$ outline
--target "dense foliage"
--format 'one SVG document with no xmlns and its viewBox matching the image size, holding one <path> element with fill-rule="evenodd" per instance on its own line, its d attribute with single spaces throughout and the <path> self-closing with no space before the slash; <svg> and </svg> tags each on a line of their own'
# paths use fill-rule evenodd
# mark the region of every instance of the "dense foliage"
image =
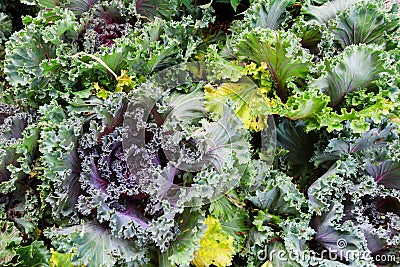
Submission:
<svg viewBox="0 0 400 267">
<path fill-rule="evenodd" d="M 390 11 L 381 0 L 255 0 L 251 1 L 223 0 L 217 2 L 166 0 L 53 0 L 15 1 L 0 3 L 0 266 L 197 266 L 289 266 L 400 266 L 400 139 L 398 131 L 400 123 L 400 19 L 395 5 Z"/>
</svg>

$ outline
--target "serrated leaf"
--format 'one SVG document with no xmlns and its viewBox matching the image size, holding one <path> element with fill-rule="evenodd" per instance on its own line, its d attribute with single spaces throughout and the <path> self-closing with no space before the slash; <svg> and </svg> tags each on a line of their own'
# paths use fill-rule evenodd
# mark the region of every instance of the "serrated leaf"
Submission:
<svg viewBox="0 0 400 267">
<path fill-rule="evenodd" d="M 303 206 L 307 206 L 307 203 L 303 195 L 299 191 L 294 183 L 292 183 L 291 178 L 284 173 L 274 170 L 269 172 L 266 178 L 265 185 L 257 189 L 255 195 L 251 195 L 245 198 L 247 199 L 260 209 L 264 210 L 268 210 L 270 214 L 287 216 L 290 215 L 297 215 L 302 213 L 301 210 Z"/>
<path fill-rule="evenodd" d="M 222 231 L 229 235 L 234 237 L 235 241 L 234 243 L 236 251 L 240 251 L 244 247 L 248 232 L 251 224 L 247 212 L 242 212 L 233 214 L 231 214 L 235 217 L 229 220 L 222 220 L 221 223 Z"/>
<path fill-rule="evenodd" d="M 193 253 L 199 249 L 200 245 L 200 240 L 204 234 L 205 228 L 203 223 L 204 221 L 202 214 L 198 213 L 192 213 L 185 211 L 182 216 L 178 216 L 179 230 L 180 228 L 181 233 L 171 244 L 167 251 L 159 255 L 160 266 L 188 266 L 193 259 L 194 258 Z"/>
</svg>

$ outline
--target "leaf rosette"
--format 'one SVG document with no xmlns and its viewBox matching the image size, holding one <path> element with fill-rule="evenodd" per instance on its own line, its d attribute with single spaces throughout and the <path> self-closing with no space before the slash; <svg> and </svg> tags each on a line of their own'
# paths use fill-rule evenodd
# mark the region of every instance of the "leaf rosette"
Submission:
<svg viewBox="0 0 400 267">
<path fill-rule="evenodd" d="M 225 193 L 237 185 L 250 159 L 250 151 L 249 136 L 244 128 L 241 120 L 229 106 L 227 102 L 220 101 L 221 112 L 211 116 L 206 108 L 204 93 L 198 87 L 193 89 L 186 95 L 178 93 L 166 94 L 171 86 L 180 86 L 187 82 L 209 82 L 207 74 L 207 66 L 202 63 L 191 63 L 176 66 L 165 70 L 157 74 L 155 78 L 156 83 L 165 81 L 166 77 L 180 77 L 174 82 L 162 85 L 159 89 L 153 84 L 146 85 L 147 95 L 135 96 L 128 107 L 124 120 L 124 125 L 128 128 L 126 137 L 123 142 L 124 148 L 127 153 L 127 160 L 130 171 L 141 177 L 138 182 L 161 199 L 169 201 L 172 205 L 183 206 L 201 206 L 221 197 Z M 154 124 L 142 124 L 151 117 Z"/>
<path fill-rule="evenodd" d="M 46 201 L 52 208 L 52 214 L 57 223 L 63 227 L 73 224 L 75 228 L 52 229 L 47 232 L 49 236 L 63 236 L 69 231 L 82 231 L 87 226 L 98 231 L 105 231 L 110 238 L 137 243 L 144 247 L 155 247 L 168 255 L 174 248 L 186 226 L 179 223 L 180 218 L 191 215 L 202 206 L 220 198 L 239 183 L 251 159 L 250 135 L 244 128 L 241 120 L 229 107 L 228 103 L 220 103 L 224 106 L 222 116 L 211 116 L 205 107 L 201 81 L 204 77 L 200 75 L 197 68 L 183 64 L 175 69 L 169 69 L 155 77 L 154 82 L 147 82 L 138 87 L 131 88 L 129 93 L 112 93 L 104 100 L 93 97 L 66 110 L 54 102 L 41 108 L 43 122 L 41 151 L 46 165 L 43 181 L 47 188 L 54 188 L 45 195 Z M 159 83 L 166 78 L 176 74 L 178 69 L 187 84 L 179 83 L 180 79 L 169 78 L 170 85 Z M 199 232 L 203 227 L 199 216 L 197 227 L 187 238 L 199 238 Z M 171 89 L 177 88 L 188 90 L 187 95 Z M 191 67 L 190 71 L 180 72 L 182 66 Z M 55 246 L 68 253 L 61 244 Z M 84 225 L 75 225 L 81 220 L 85 221 Z M 77 243 L 79 249 L 85 249 L 82 245 Z M 191 245 L 193 252 L 197 249 Z M 74 258 L 80 259 L 79 255 Z"/>
</svg>

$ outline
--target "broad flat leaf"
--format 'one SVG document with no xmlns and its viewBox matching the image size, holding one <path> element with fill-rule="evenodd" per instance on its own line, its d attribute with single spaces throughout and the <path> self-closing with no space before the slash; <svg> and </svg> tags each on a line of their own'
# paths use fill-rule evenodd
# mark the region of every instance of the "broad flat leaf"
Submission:
<svg viewBox="0 0 400 267">
<path fill-rule="evenodd" d="M 367 1 L 362 1 L 340 14 L 336 21 L 333 21 L 331 26 L 329 27 L 329 31 L 333 33 L 336 42 L 343 48 L 350 45 L 363 43 L 368 44 L 376 44 L 378 45 L 385 44 L 391 33 L 395 32 L 399 27 L 399 19 L 397 15 L 388 13 L 386 9 L 385 11 L 382 3 L 370 3 Z"/>
<path fill-rule="evenodd" d="M 75 15 L 80 16 L 84 13 L 90 10 L 99 0 L 71 0 L 67 7 L 74 12 Z"/>
<path fill-rule="evenodd" d="M 190 8 L 190 6 L 192 2 L 192 0 L 182 0 L 182 2 L 185 6 L 186 8 Z"/>
<path fill-rule="evenodd" d="M 370 163 L 366 163 L 366 171 L 370 176 L 374 177 L 375 181 L 379 184 L 381 184 L 385 187 L 391 189 L 400 189 L 400 164 L 399 162 L 389 161 L 385 161 L 378 165 L 374 165 Z"/>
<path fill-rule="evenodd" d="M 115 266 L 118 261 L 135 264 L 141 264 L 145 258 L 146 248 L 140 246 L 132 241 L 114 237 L 106 227 L 93 222 L 87 222 L 87 223 L 63 229 L 52 229 L 47 231 L 47 236 L 52 239 L 52 242 L 55 248 L 61 252 L 68 253 L 74 253 L 70 261 L 75 265 L 83 264 L 88 267 L 104 267 Z"/>
<path fill-rule="evenodd" d="M 348 47 L 342 54 L 331 59 L 326 59 L 323 64 L 324 68 L 324 74 L 319 78 L 311 82 L 311 86 L 319 89 L 331 97 L 330 105 L 334 106 L 342 102 L 346 94 L 354 91 L 360 88 L 367 87 L 373 85 L 373 82 L 379 80 L 382 75 L 389 73 L 389 70 L 384 59 L 382 59 L 382 50 L 364 45 Z"/>
<path fill-rule="evenodd" d="M 18 254 L 17 263 L 15 266 L 22 267 L 49 267 L 49 260 L 51 255 L 47 248 L 44 244 L 43 241 L 39 241 L 35 240 L 28 246 L 18 248 L 17 253 Z"/>
<path fill-rule="evenodd" d="M 204 236 L 200 242 L 200 250 L 195 253 L 195 257 L 192 263 L 197 267 L 207 267 L 211 265 L 214 265 L 218 267 L 230 266 L 234 252 L 233 244 L 234 238 L 231 236 L 224 233 L 222 229 L 221 224 L 218 220 L 208 215 L 204 223 L 208 226 Z"/>
<path fill-rule="evenodd" d="M 283 157 L 287 159 L 287 163 L 293 165 L 296 169 L 303 168 L 308 165 L 310 160 L 314 153 L 314 144 L 317 140 L 314 134 L 310 133 L 309 134 L 305 133 L 303 125 L 298 125 L 286 119 L 278 125 L 277 130 L 277 138 L 278 144 L 289 152 Z"/>
<path fill-rule="evenodd" d="M 36 0 L 36 1 L 40 7 L 48 9 L 54 8 L 58 6 L 60 6 L 61 2 L 60 4 L 61 1 L 53 0 Z"/>
<path fill-rule="evenodd" d="M 274 30 L 278 29 L 279 27 L 289 16 L 285 10 L 293 4 L 294 4 L 295 0 L 268 0 L 266 1 L 258 1 L 251 4 L 250 8 L 245 11 L 245 19 L 249 20 L 251 28 L 259 27 L 264 28 L 268 28 Z"/>
<path fill-rule="evenodd" d="M 237 52 L 240 58 L 247 59 L 255 62 L 258 64 L 265 62 L 273 80 L 277 86 L 277 95 L 286 103 L 288 95 L 287 89 L 288 83 L 296 79 L 304 79 L 308 74 L 311 63 L 311 55 L 301 47 L 300 40 L 293 34 L 289 32 L 275 31 L 268 29 L 256 29 L 243 35 L 242 38 L 236 46 Z"/>
<path fill-rule="evenodd" d="M 204 95 L 201 91 L 197 90 L 188 94 L 184 94 L 176 93 L 172 94 L 168 102 L 168 106 L 171 110 L 166 115 L 165 121 L 178 121 L 183 124 L 187 122 L 192 123 L 196 120 L 206 117 L 207 113 L 204 104 Z"/>
<path fill-rule="evenodd" d="M 122 47 L 114 46 L 111 51 L 109 50 L 105 50 L 102 55 L 98 56 L 113 72 L 117 74 L 121 73 L 122 70 L 126 68 L 126 65 L 124 61 L 128 53 L 127 49 L 124 47 L 120 48 Z M 100 64 L 100 63 L 96 66 L 100 69 L 104 68 L 105 67 Z M 118 78 L 121 79 L 121 77 Z"/>
<path fill-rule="evenodd" d="M 316 6 L 312 5 L 310 0 L 308 0 L 306 5 L 303 6 L 302 10 L 302 14 L 310 16 L 312 19 L 317 21 L 317 22 L 322 24 L 327 22 L 332 18 L 336 16 L 337 14 L 353 5 L 362 0 L 338 0 L 328 1 L 323 4 L 319 6 Z"/>
</svg>

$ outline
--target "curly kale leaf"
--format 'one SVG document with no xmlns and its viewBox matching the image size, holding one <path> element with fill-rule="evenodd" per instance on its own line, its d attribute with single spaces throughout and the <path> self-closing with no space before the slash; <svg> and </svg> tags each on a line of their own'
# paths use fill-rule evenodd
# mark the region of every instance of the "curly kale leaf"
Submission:
<svg viewBox="0 0 400 267">
<path fill-rule="evenodd" d="M 396 182 L 398 163 L 391 158 L 398 145 L 398 135 L 393 124 L 382 123 L 359 137 L 350 132 L 343 131 L 340 138 L 333 139 L 326 150 L 327 154 L 320 157 L 321 162 L 334 162 L 330 169 L 312 185 L 308 188 L 308 195 L 312 209 L 316 214 L 312 221 L 311 225 L 317 232 L 314 241 L 326 248 L 336 251 L 339 257 L 354 264 L 363 265 L 372 264 L 377 255 L 385 255 L 399 250 L 399 227 L 392 222 L 399 220 L 398 208 L 400 204 L 398 193 L 398 186 Z M 349 257 L 348 250 L 364 251 L 367 256 L 363 257 Z M 346 247 L 337 247 L 339 238 L 348 243 Z M 319 246 L 313 245 L 314 250 Z"/>
<path fill-rule="evenodd" d="M 306 202 L 304 198 L 293 183 L 291 181 L 289 177 L 280 172 L 276 171 L 272 171 L 268 176 L 269 176 L 266 180 L 261 188 L 255 192 L 255 195 L 248 196 L 247 198 L 252 204 L 261 209 L 267 211 L 272 214 L 284 216 L 298 215 L 302 213 L 302 208 L 307 206 Z"/>
<path fill-rule="evenodd" d="M 121 46 L 125 46 L 129 52 L 126 61 L 129 66 L 130 73 L 134 73 L 144 75 L 154 74 L 157 70 L 161 70 L 187 61 L 190 57 L 194 56 L 197 50 L 204 41 L 199 37 L 213 20 L 206 9 L 202 17 L 196 18 L 189 16 L 182 18 L 185 23 L 164 20 L 157 18 L 145 25 L 142 30 L 133 32 L 125 39 L 121 40 Z"/>
<path fill-rule="evenodd" d="M 246 244 L 246 248 L 249 260 L 254 266 L 258 266 L 268 260 L 272 261 L 279 266 L 305 266 L 308 262 L 308 258 L 300 259 L 298 263 L 289 261 L 285 263 L 284 260 L 277 258 L 274 254 L 284 245 L 286 253 L 303 253 L 307 249 L 305 245 L 306 241 L 309 240 L 314 232 L 308 225 L 310 220 L 311 215 L 306 213 L 308 203 L 304 196 L 298 190 L 290 177 L 281 172 L 271 170 L 263 184 L 251 195 L 246 197 L 254 207 L 254 214 L 252 222 L 253 226 L 249 232 Z"/>
<path fill-rule="evenodd" d="M 195 253 L 195 257 L 192 263 L 197 267 L 207 266 L 214 265 L 222 267 L 229 266 L 232 264 L 232 258 L 235 251 L 233 246 L 234 238 L 222 230 L 221 221 L 210 216 L 208 216 L 204 222 L 207 226 L 207 228 L 204 236 L 200 242 L 200 249 Z"/>
<path fill-rule="evenodd" d="M 348 154 L 352 154 L 364 151 L 371 150 L 375 150 L 381 149 L 387 146 L 393 138 L 396 138 L 394 133 L 395 125 L 386 125 L 384 124 L 372 129 L 359 135 L 345 135 L 339 138 L 334 138 L 330 140 L 328 145 L 321 154 L 318 154 L 314 159 L 314 163 L 318 165 L 324 162 L 329 162 L 331 163 L 339 159 L 343 156 Z"/>
<path fill-rule="evenodd" d="M 361 43 L 368 44 L 375 44 L 379 45 L 386 44 L 388 38 L 391 38 L 392 34 L 398 30 L 399 20 L 397 14 L 391 14 L 384 8 L 383 3 L 372 1 L 373 2 L 361 1 L 340 13 L 338 17 L 329 23 L 328 32 L 333 34 L 335 42 L 343 49 L 347 46 L 361 44 Z"/>
<path fill-rule="evenodd" d="M 2 221 L 0 221 L 0 257 L 0 263 L 4 266 L 12 260 L 17 253 L 16 251 L 18 248 L 22 240 L 22 237 L 20 236 L 20 232 L 17 227 L 16 228 L 12 222 Z"/>
<path fill-rule="evenodd" d="M 0 204 L 0 219 L 9 223 L 12 222 L 19 229 L 21 234 L 25 237 L 37 237 L 38 223 L 41 216 L 39 209 L 39 200 L 35 191 L 37 182 L 34 178 L 36 174 L 34 168 L 37 159 L 38 129 L 35 120 L 35 115 L 21 111 L 19 108 L 0 103 Z"/>
<path fill-rule="evenodd" d="M 88 267 L 107 266 L 114 266 L 117 264 L 126 264 L 136 266 L 142 266 L 139 264 L 145 264 L 147 260 L 146 255 L 147 249 L 138 245 L 132 241 L 115 237 L 111 234 L 108 228 L 93 222 L 87 222 L 83 224 L 62 229 L 57 229 L 53 228 L 46 231 L 46 235 L 52 239 L 52 243 L 57 250 L 67 253 L 72 253 L 71 262 L 75 265 L 83 264 Z"/>
<path fill-rule="evenodd" d="M 374 82 L 380 79 L 383 74 L 389 74 L 390 70 L 384 57 L 382 50 L 370 46 L 360 45 L 361 46 L 350 47 L 341 54 L 335 58 L 325 60 L 323 64 L 324 68 L 322 76 L 316 80 L 312 81 L 312 86 L 318 88 L 331 97 L 330 105 L 335 106 L 342 102 L 346 94 L 364 87 L 374 86 Z"/>
<path fill-rule="evenodd" d="M 65 22 L 59 21 L 54 25 L 50 26 L 46 29 L 39 23 L 31 23 L 20 31 L 13 34 L 6 46 L 6 54 L 4 66 L 7 81 L 16 88 L 14 95 L 20 98 L 28 99 L 30 105 L 38 105 L 35 103 L 48 101 L 49 95 L 55 93 L 48 92 L 58 88 L 57 80 L 53 77 L 44 75 L 42 67 L 43 63 L 57 59 L 57 49 L 61 47 L 68 51 L 69 49 L 62 44 L 63 37 L 66 32 L 73 29 L 74 25 L 74 17 L 67 12 L 65 15 Z"/>
<path fill-rule="evenodd" d="M 54 186 L 54 192 L 48 190 L 44 191 L 42 197 L 51 205 L 52 211 L 52 216 L 56 221 L 68 218 L 71 221 L 76 221 L 78 218 L 76 206 L 78 197 L 81 193 L 81 188 L 79 183 L 79 179 L 81 171 L 80 160 L 77 151 L 73 149 L 76 145 L 78 136 L 81 134 L 82 127 L 81 126 L 83 119 L 72 118 L 68 121 L 67 115 L 60 106 L 53 103 L 53 105 L 46 105 L 41 108 L 40 112 L 42 116 L 41 142 L 39 150 L 42 154 L 42 159 L 45 169 L 42 178 L 44 184 L 43 186 L 48 188 Z"/>
<path fill-rule="evenodd" d="M 203 236 L 206 229 L 204 222 L 204 214 L 197 212 L 190 212 L 187 210 L 181 215 L 179 215 L 179 227 L 180 233 L 177 237 L 171 244 L 167 251 L 159 255 L 159 262 L 161 266 L 185 266 L 189 265 L 194 258 L 194 254 L 200 247 L 200 241 Z"/>
</svg>

